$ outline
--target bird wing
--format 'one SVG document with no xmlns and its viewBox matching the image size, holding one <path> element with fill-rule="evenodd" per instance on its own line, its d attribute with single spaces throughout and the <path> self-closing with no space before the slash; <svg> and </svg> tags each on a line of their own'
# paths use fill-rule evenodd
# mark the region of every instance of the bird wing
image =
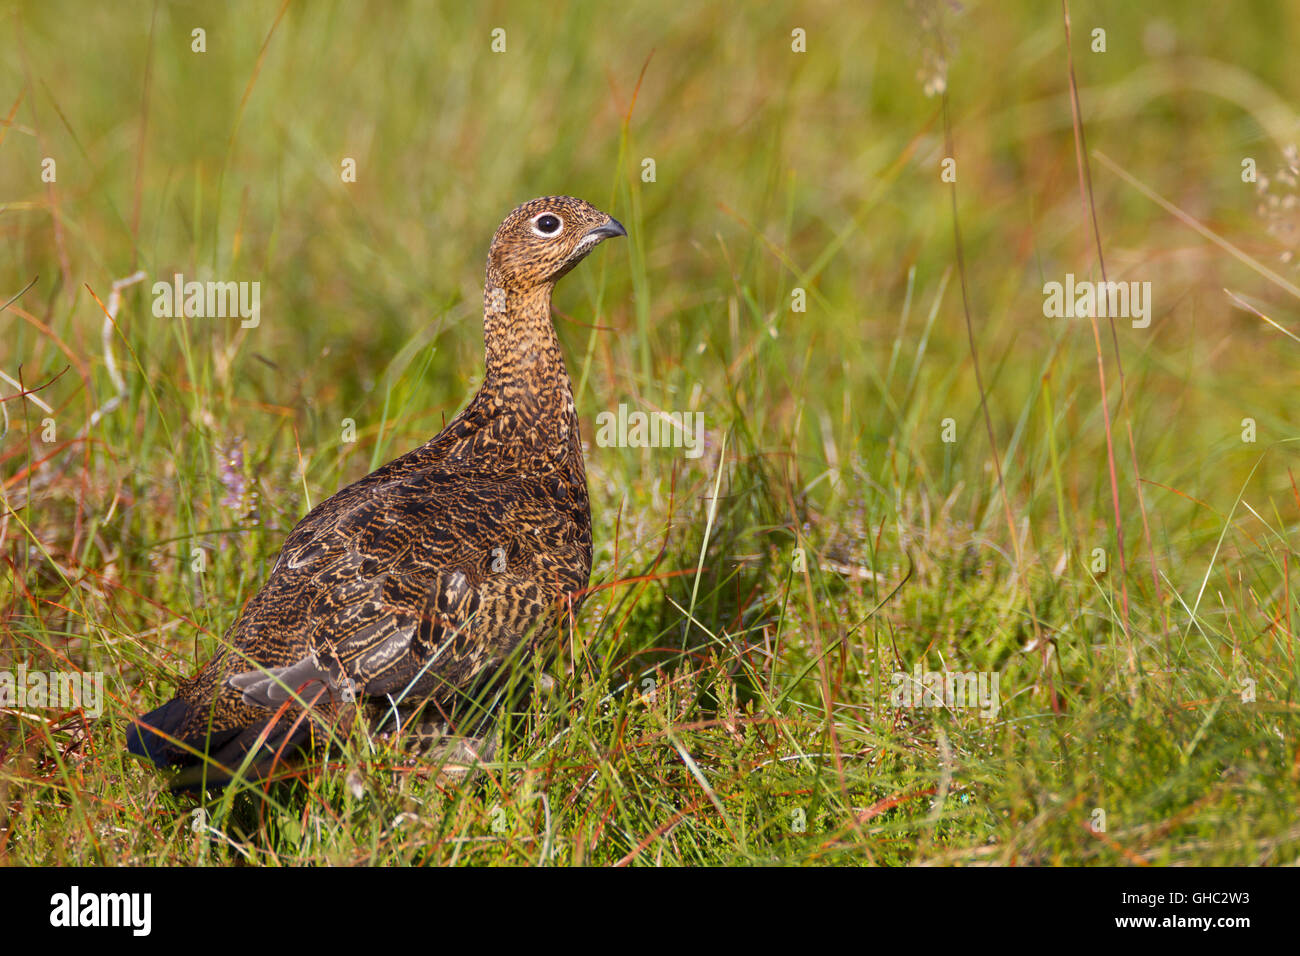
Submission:
<svg viewBox="0 0 1300 956">
<path fill-rule="evenodd" d="M 478 605 L 478 592 L 464 571 L 400 574 L 387 572 L 328 583 L 315 594 L 306 654 L 286 665 L 260 668 L 230 677 L 228 683 L 241 692 L 245 703 L 272 709 L 295 693 L 303 699 L 313 696 L 317 683 L 325 686 L 336 699 L 350 702 L 361 696 L 398 694 L 454 678 L 452 664 L 466 655 L 455 653 L 458 637 L 466 644 Z M 359 553 L 350 551 L 344 559 L 331 565 L 332 574 L 358 561 Z"/>
<path fill-rule="evenodd" d="M 579 576 L 551 572 L 570 567 L 583 551 L 570 523 L 547 500 L 555 480 L 529 477 L 501 478 L 423 471 L 374 488 L 318 523 L 305 518 L 289 537 L 270 578 L 257 599 L 273 608 L 281 592 L 305 610 L 293 652 L 226 679 L 248 705 L 273 709 L 294 693 L 306 700 L 323 685 L 339 700 L 354 700 L 359 696 L 426 696 L 442 688 L 463 687 L 488 664 L 501 660 L 540 626 L 563 592 L 584 586 Z M 235 626 L 249 643 L 265 643 L 265 631 L 250 606 L 251 618 Z"/>
</svg>

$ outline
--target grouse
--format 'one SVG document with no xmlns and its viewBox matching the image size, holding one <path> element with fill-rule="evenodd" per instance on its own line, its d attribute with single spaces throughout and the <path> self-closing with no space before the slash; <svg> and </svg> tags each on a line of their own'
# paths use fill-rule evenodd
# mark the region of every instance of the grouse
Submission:
<svg viewBox="0 0 1300 956">
<path fill-rule="evenodd" d="M 249 778 L 262 776 L 287 754 L 310 747 L 317 735 L 346 728 L 359 717 L 373 726 L 421 732 L 457 743 L 450 752 L 481 758 L 491 743 L 476 717 L 480 736 L 459 733 L 454 714 L 481 687 L 498 687 L 517 665 L 532 661 L 565 614 L 577 609 L 589 580 L 592 560 L 591 520 L 578 420 L 565 364 L 549 315 L 554 284 L 606 238 L 627 236 L 621 223 L 578 198 L 544 197 L 520 205 L 503 220 L 489 247 L 484 298 L 485 377 L 468 405 L 435 437 L 319 503 L 289 532 L 268 579 L 238 615 L 214 657 L 165 704 L 131 722 L 126 749 L 165 768 L 181 768 L 171 786 L 190 789 L 226 785 L 238 772 Z"/>
</svg>

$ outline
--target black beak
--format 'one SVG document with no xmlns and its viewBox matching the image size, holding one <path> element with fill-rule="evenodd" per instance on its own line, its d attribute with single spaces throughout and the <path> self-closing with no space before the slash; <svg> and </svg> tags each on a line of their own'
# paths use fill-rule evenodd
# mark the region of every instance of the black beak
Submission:
<svg viewBox="0 0 1300 956">
<path fill-rule="evenodd" d="M 589 230 L 584 236 L 584 238 L 594 236 L 602 239 L 617 237 L 627 237 L 627 232 L 621 223 L 611 217 L 603 224 Z"/>
</svg>

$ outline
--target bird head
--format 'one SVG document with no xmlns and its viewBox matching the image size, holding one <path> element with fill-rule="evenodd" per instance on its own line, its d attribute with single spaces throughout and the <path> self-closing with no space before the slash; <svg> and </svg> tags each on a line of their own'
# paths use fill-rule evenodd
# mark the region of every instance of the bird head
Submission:
<svg viewBox="0 0 1300 956">
<path fill-rule="evenodd" d="M 540 286 L 552 284 L 578 264 L 594 247 L 607 238 L 627 235 L 624 227 L 616 220 L 583 200 L 562 196 L 539 198 L 523 204 L 510 213 L 498 228 L 489 250 L 488 269 L 490 284 L 514 291 L 525 291 Z"/>
</svg>

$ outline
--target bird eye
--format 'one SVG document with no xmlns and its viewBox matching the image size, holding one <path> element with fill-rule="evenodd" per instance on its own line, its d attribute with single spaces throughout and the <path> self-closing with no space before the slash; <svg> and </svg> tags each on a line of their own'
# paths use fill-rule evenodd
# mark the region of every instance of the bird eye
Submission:
<svg viewBox="0 0 1300 956">
<path fill-rule="evenodd" d="M 533 220 L 533 231 L 538 235 L 546 237 L 552 236 L 559 232 L 563 225 L 562 221 L 557 215 L 547 213 L 539 216 Z"/>
</svg>

